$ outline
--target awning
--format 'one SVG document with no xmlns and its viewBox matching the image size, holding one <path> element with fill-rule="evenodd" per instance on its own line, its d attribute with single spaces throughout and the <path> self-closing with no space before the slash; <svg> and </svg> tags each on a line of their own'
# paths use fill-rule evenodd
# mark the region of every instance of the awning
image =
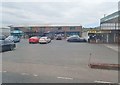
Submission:
<svg viewBox="0 0 120 85">
<path fill-rule="evenodd" d="M 93 30 L 95 31 L 91 30 L 93 31 L 88 31 L 88 33 L 111 33 L 111 31 L 105 30 Z"/>
</svg>

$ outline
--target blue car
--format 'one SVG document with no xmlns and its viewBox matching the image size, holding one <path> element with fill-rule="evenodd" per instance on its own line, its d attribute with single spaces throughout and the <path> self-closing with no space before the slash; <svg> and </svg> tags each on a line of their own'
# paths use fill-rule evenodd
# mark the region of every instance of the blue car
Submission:
<svg viewBox="0 0 120 85">
<path fill-rule="evenodd" d="M 4 36 L 0 36 L 0 52 L 8 51 L 12 51 L 16 46 L 16 44 L 14 42 L 7 40 L 6 41 Z"/>
<path fill-rule="evenodd" d="M 83 38 L 81 38 L 77 36 L 72 36 L 67 39 L 68 42 L 87 42 L 87 40 Z"/>
</svg>

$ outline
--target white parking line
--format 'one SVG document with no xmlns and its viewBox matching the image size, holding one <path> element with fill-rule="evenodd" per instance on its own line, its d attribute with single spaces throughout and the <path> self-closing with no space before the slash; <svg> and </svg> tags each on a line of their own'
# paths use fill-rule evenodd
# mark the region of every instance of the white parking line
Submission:
<svg viewBox="0 0 120 85">
<path fill-rule="evenodd" d="M 8 71 L 3 71 L 3 73 L 6 73 Z"/>
<path fill-rule="evenodd" d="M 8 71 L 0 71 L 0 73 L 6 73 Z"/>
<path fill-rule="evenodd" d="M 98 83 L 113 83 L 111 82 L 101 81 L 97 81 L 97 80 L 93 82 Z"/>
<path fill-rule="evenodd" d="M 33 76 L 37 77 L 39 75 L 33 74 Z"/>
<path fill-rule="evenodd" d="M 62 79 L 73 80 L 73 78 L 67 77 L 57 77 L 58 79 Z"/>
<path fill-rule="evenodd" d="M 107 46 L 107 47 L 116 51 L 118 51 L 118 47 Z"/>
<path fill-rule="evenodd" d="M 21 75 L 30 75 L 27 73 L 21 73 Z"/>
</svg>

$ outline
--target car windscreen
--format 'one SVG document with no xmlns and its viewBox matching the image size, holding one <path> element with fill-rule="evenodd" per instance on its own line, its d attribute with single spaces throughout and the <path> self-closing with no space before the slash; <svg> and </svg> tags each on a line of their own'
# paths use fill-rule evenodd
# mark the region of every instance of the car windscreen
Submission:
<svg viewBox="0 0 120 85">
<path fill-rule="evenodd" d="M 72 37 L 69 39 L 80 39 L 77 37 Z"/>
<path fill-rule="evenodd" d="M 5 36 L 0 36 L 0 40 L 4 40 L 5 38 Z"/>
</svg>

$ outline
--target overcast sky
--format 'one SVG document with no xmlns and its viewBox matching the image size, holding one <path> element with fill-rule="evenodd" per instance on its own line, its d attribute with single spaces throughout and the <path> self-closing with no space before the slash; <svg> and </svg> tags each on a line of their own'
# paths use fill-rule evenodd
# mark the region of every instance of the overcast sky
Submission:
<svg viewBox="0 0 120 85">
<path fill-rule="evenodd" d="M 118 10 L 118 1 L 120 0 L 91 0 L 91 2 L 88 0 L 62 0 L 58 1 L 52 0 L 46 0 L 42 1 L 34 0 L 29 0 L 23 1 L 25 0 L 19 0 L 15 2 L 15 0 L 10 1 L 10 0 L 3 1 L 5 0 L 3 0 L 2 4 L 0 4 L 0 7 L 3 9 L 0 9 L 0 16 L 2 13 L 2 17 L 0 19 L 2 22 L 3 26 L 12 25 L 23 25 L 48 24 L 65 24 L 63 23 L 72 24 L 79 24 L 83 26 L 84 27 L 94 27 L 99 26 L 100 18 L 101 18 L 105 15 L 104 14 L 108 15 Z"/>
</svg>

